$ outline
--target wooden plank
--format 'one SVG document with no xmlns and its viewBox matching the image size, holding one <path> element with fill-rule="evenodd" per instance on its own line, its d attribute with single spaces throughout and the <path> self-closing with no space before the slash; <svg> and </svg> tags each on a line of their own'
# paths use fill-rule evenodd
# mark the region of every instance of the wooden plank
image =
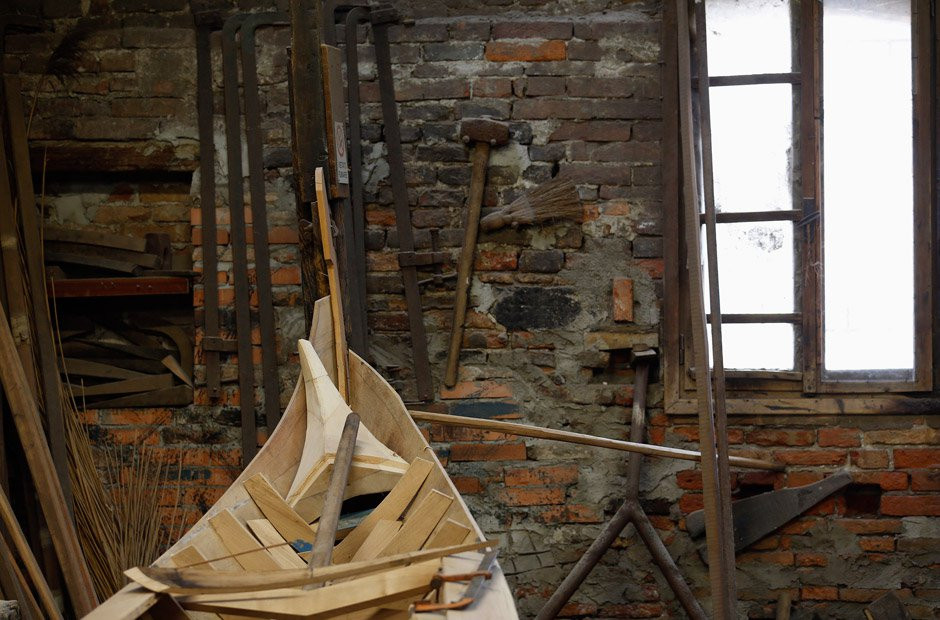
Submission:
<svg viewBox="0 0 940 620">
<path fill-rule="evenodd" d="M 188 595 L 214 593 L 245 593 L 284 588 L 294 588 L 311 584 L 350 578 L 370 573 L 460 553 L 495 547 L 496 541 L 476 541 L 447 548 L 416 551 L 364 562 L 337 564 L 312 570 L 307 568 L 280 570 L 266 572 L 248 573 L 241 571 L 220 571 L 204 568 L 187 568 L 181 569 L 157 567 L 139 567 L 126 570 L 125 575 L 134 582 L 156 593 L 184 594 Z"/>
<path fill-rule="evenodd" d="M 408 410 L 414 420 L 495 431 L 509 434 L 619 450 L 653 456 L 701 462 L 701 452 L 612 439 L 577 433 L 508 422 L 412 410 Z M 767 460 L 731 455 L 728 461 L 735 466 L 776 471 L 782 470 L 782 466 Z"/>
<path fill-rule="evenodd" d="M 90 267 L 129 274 L 137 274 L 142 269 L 136 263 L 116 260 L 104 257 L 57 251 L 46 250 L 44 254 L 45 261 L 49 263 L 68 264 Z"/>
<path fill-rule="evenodd" d="M 226 548 L 233 554 L 242 554 L 235 556 L 235 560 L 247 571 L 260 571 L 277 570 L 279 567 L 277 563 L 261 545 L 235 517 L 231 510 L 224 510 L 208 520 L 221 539 Z M 256 553 L 246 553 L 255 549 Z"/>
<path fill-rule="evenodd" d="M 394 536 L 398 533 L 402 526 L 402 522 L 398 521 L 380 520 L 375 525 L 365 540 L 353 556 L 351 561 L 355 562 L 360 561 L 370 560 L 378 557 L 383 549 Z"/>
<path fill-rule="evenodd" d="M 423 548 L 428 549 L 453 546 L 462 543 L 467 537 L 473 533 L 471 529 L 451 519 L 445 519 L 431 536 Z"/>
<path fill-rule="evenodd" d="M 61 617 L 51 591 L 26 539 L 5 493 L 0 488 L 0 520 L 3 524 L 8 538 L 12 541 L 13 547 L 26 570 L 33 587 L 38 595 L 40 603 L 48 618 L 57 618 Z"/>
<path fill-rule="evenodd" d="M 28 288 L 38 364 L 42 398 L 42 408 L 48 433 L 50 450 L 66 507 L 71 511 L 72 501 L 71 482 L 68 469 L 68 452 L 65 440 L 65 427 L 61 400 L 58 360 L 45 286 L 45 274 L 42 262 L 42 249 L 37 205 L 30 168 L 24 112 L 22 106 L 21 85 L 18 77 L 6 75 L 4 81 L 9 138 L 12 149 L 23 255 L 25 260 Z M 89 601 L 84 595 L 75 591 L 82 598 L 75 611 L 82 612 Z M 87 584 L 71 584 L 83 592 Z"/>
<path fill-rule="evenodd" d="M 128 586 L 83 617 L 83 620 L 136 620 L 149 609 L 157 603 L 158 595 L 141 587 Z"/>
<path fill-rule="evenodd" d="M 453 503 L 453 497 L 444 494 L 436 490 L 432 490 L 416 508 L 413 513 L 406 518 L 402 527 L 381 551 L 380 556 L 393 555 L 420 549 Z"/>
<path fill-rule="evenodd" d="M 170 561 L 178 568 L 186 568 L 195 566 L 203 570 L 209 570 L 228 571 L 235 570 L 240 568 L 234 558 L 227 558 L 218 561 L 208 562 L 204 554 L 193 545 L 188 545 L 177 552 L 170 557 Z"/>
<path fill-rule="evenodd" d="M 155 254 L 147 252 L 138 252 L 103 246 L 49 240 L 47 236 L 44 241 L 44 246 L 47 258 L 49 252 L 60 253 L 70 255 L 76 255 L 96 257 L 132 264 L 149 269 L 155 269 L 163 267 L 163 259 Z"/>
<path fill-rule="evenodd" d="M 344 317 L 340 279 L 337 266 L 337 257 L 331 227 L 332 220 L 326 191 L 323 168 L 317 168 L 315 175 L 315 182 L 317 201 L 317 209 L 323 248 L 324 257 L 326 261 L 330 295 L 330 302 L 333 318 L 334 346 L 336 350 L 337 384 L 340 394 L 345 401 L 349 402 L 348 385 L 348 363 Z"/>
<path fill-rule="evenodd" d="M 30 589 L 29 584 L 16 562 L 13 552 L 9 547 L 4 539 L 0 535 L 0 593 L 0 597 L 18 601 L 20 605 L 20 611 L 24 620 L 41 620 L 45 617 Z M 62 618 L 56 608 L 50 618 Z M 18 613 L 15 617 L 19 619 L 21 617 Z"/>
<path fill-rule="evenodd" d="M 433 468 L 433 464 L 427 460 L 416 458 L 396 485 L 376 508 L 334 548 L 333 561 L 338 564 L 350 561 L 353 556 L 366 539 L 377 523 L 383 520 L 398 520 L 421 487 Z"/>
<path fill-rule="evenodd" d="M 250 599 L 242 596 L 227 594 L 213 594 L 182 597 L 178 600 L 185 609 L 235 613 L 265 618 L 294 619 L 317 617 L 330 617 L 373 607 L 400 600 L 409 600 L 422 596 L 430 590 L 431 579 L 437 574 L 441 564 L 438 559 L 361 577 L 355 580 L 334 584 L 313 591 L 279 589 L 254 593 Z"/>
<path fill-rule="evenodd" d="M 175 295 L 189 294 L 190 290 L 190 282 L 188 278 L 164 276 L 144 277 L 86 278 L 79 278 L 64 280 L 52 280 L 48 282 L 51 297 L 58 298 L 119 297 L 128 296 Z"/>
<path fill-rule="evenodd" d="M 45 436 L 37 404 L 33 398 L 17 353 L 4 308 L 0 307 L 0 376 L 18 433 L 36 489 L 47 525 L 65 580 L 72 603 L 78 614 L 85 615 L 97 607 L 97 600 L 89 572 L 68 510 Z"/>
<path fill-rule="evenodd" d="M 168 388 L 159 389 L 147 392 L 142 392 L 116 398 L 94 402 L 93 406 L 98 409 L 106 408 L 135 407 L 180 406 L 188 405 L 193 403 L 193 388 L 186 385 L 178 385 Z"/>
<path fill-rule="evenodd" d="M 281 568 L 303 568 L 308 564 L 292 549 L 287 546 L 277 546 L 286 544 L 285 540 L 268 519 L 252 519 L 245 522 L 249 529 L 264 547 L 269 547 L 268 551 Z"/>
<path fill-rule="evenodd" d="M 145 238 L 118 235 L 95 230 L 68 229 L 53 227 L 46 227 L 43 232 L 44 240 L 49 241 L 113 248 L 138 253 L 146 253 L 147 246 Z"/>
<path fill-rule="evenodd" d="M 67 375 L 112 379 L 124 379 L 139 378 L 147 374 L 117 366 L 78 358 L 64 358 L 64 365 L 65 371 Z"/>
<path fill-rule="evenodd" d="M 292 547 L 299 553 L 306 553 L 312 550 L 317 529 L 311 526 L 294 511 L 273 487 L 263 474 L 258 474 L 244 481 L 244 488 L 267 519 L 285 541 L 290 542 Z"/>
<path fill-rule="evenodd" d="M 176 358 L 171 355 L 168 355 L 161 359 L 161 363 L 175 376 L 191 388 L 193 387 L 193 382 L 189 374 L 185 371 Z"/>
<path fill-rule="evenodd" d="M 72 384 L 68 386 L 76 398 L 107 395 L 137 393 L 173 387 L 174 375 L 169 373 L 160 375 L 148 375 L 86 387 L 81 385 Z"/>
</svg>

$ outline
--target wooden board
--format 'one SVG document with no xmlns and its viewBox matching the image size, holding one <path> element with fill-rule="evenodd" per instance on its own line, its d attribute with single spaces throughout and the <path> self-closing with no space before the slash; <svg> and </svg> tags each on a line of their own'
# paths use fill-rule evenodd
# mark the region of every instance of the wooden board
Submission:
<svg viewBox="0 0 940 620">
<path fill-rule="evenodd" d="M 306 566 L 306 562 L 291 548 L 287 545 L 285 540 L 268 519 L 253 519 L 247 521 L 246 525 L 264 547 L 268 547 L 268 551 L 281 568 L 302 568 Z"/>
<path fill-rule="evenodd" d="M 262 546 L 235 517 L 231 511 L 227 510 L 221 512 L 209 519 L 209 523 L 215 530 L 230 553 L 235 554 L 234 560 L 247 571 L 260 571 L 275 570 L 279 568 L 278 564 Z"/>
<path fill-rule="evenodd" d="M 380 520 L 375 525 L 365 540 L 352 558 L 352 562 L 370 560 L 378 557 L 384 548 L 394 536 L 398 533 L 402 526 L 402 522 L 396 521 Z"/>
<path fill-rule="evenodd" d="M 168 388 L 172 387 L 174 383 L 174 376 L 168 373 L 160 375 L 149 375 L 100 384 L 86 387 L 81 385 L 72 384 L 68 386 L 76 398 L 106 395 L 124 394 L 142 392 Z"/>
<path fill-rule="evenodd" d="M 432 549 L 434 548 L 447 547 L 459 544 L 466 540 L 471 533 L 469 528 L 451 519 L 447 519 L 442 521 L 438 528 L 430 537 L 427 543 L 422 548 Z"/>
<path fill-rule="evenodd" d="M 381 551 L 380 556 L 393 555 L 420 549 L 453 503 L 453 497 L 444 494 L 436 490 L 432 490 L 416 508 L 413 514 L 406 518 L 404 524 L 398 532 Z"/>
<path fill-rule="evenodd" d="M 295 550 L 300 553 L 308 553 L 312 548 L 316 533 L 316 528 L 309 525 L 286 502 L 277 492 L 262 473 L 245 480 L 244 486 L 249 495 L 270 523 L 285 541 L 289 541 Z"/>
<path fill-rule="evenodd" d="M 424 459 L 417 458 L 411 464 L 409 468 L 396 485 L 376 508 L 334 548 L 333 557 L 334 563 L 341 563 L 350 561 L 377 523 L 383 520 L 398 520 L 426 480 L 433 467 L 432 463 Z"/>
<path fill-rule="evenodd" d="M 317 202 L 317 211 L 323 247 L 323 253 L 326 263 L 330 295 L 329 299 L 333 320 L 333 333 L 335 353 L 335 360 L 337 367 L 337 380 L 336 385 L 343 400 L 349 402 L 348 367 L 348 349 L 346 345 L 346 337 L 340 278 L 331 225 L 332 221 L 329 202 L 326 192 L 323 168 L 318 168 L 315 173 L 315 182 Z"/>
<path fill-rule="evenodd" d="M 81 244 L 70 242 L 53 241 L 46 239 L 44 245 L 46 253 L 50 252 L 95 257 L 128 263 L 151 269 L 156 269 L 163 266 L 163 261 L 161 257 L 153 253 L 137 252 L 104 246 Z"/>
<path fill-rule="evenodd" d="M 44 231 L 44 237 L 46 241 L 61 242 L 114 248 L 132 252 L 145 253 L 147 249 L 146 239 L 89 230 L 66 229 L 51 227 L 46 227 Z"/>
<path fill-rule="evenodd" d="M 112 379 L 125 379 L 138 378 L 143 376 L 147 373 L 143 373 L 117 366 L 89 360 L 74 358 L 64 358 L 64 365 L 65 371 L 68 375 Z"/>
</svg>

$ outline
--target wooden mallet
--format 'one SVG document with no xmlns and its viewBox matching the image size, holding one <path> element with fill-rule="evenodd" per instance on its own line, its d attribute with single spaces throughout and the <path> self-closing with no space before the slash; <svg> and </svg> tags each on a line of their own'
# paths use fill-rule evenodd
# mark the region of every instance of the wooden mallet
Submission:
<svg viewBox="0 0 940 620">
<path fill-rule="evenodd" d="M 451 387 L 456 383 L 458 360 L 461 347 L 468 295 L 481 213 L 487 163 L 491 147 L 507 144 L 509 137 L 509 126 L 505 123 L 486 118 L 476 118 L 463 121 L 460 128 L 460 136 L 464 142 L 473 144 L 471 156 L 472 174 L 468 202 L 468 211 L 465 229 L 465 236 L 459 259 L 457 270 L 457 288 L 455 298 L 452 329 L 444 381 L 446 387 Z"/>
</svg>

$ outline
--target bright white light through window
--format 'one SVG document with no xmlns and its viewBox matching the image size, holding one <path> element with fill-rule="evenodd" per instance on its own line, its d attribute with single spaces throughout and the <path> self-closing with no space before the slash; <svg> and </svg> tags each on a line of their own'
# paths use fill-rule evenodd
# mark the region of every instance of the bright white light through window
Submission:
<svg viewBox="0 0 940 620">
<path fill-rule="evenodd" d="M 913 193 L 911 23 L 910 1 L 891 0 L 825 0 L 823 7 L 823 52 L 824 305 L 824 363 L 826 371 L 889 369 L 911 370 L 904 378 L 911 378 L 914 362 Z"/>
<path fill-rule="evenodd" d="M 722 339 L 724 367 L 728 369 L 755 370 L 792 370 L 794 366 L 794 329 L 792 324 L 723 324 L 722 329 Z M 711 364 L 711 341 L 710 330 L 707 329 L 709 345 L 709 358 Z"/>
<path fill-rule="evenodd" d="M 708 61 L 710 75 L 737 75 L 757 73 L 780 73 L 792 71 L 792 61 L 789 0 L 706 0 Z"/>
</svg>

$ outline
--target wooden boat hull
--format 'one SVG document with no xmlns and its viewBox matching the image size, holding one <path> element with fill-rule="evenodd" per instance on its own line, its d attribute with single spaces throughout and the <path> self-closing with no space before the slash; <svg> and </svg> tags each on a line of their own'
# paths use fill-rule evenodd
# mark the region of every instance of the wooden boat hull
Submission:
<svg viewBox="0 0 940 620">
<path fill-rule="evenodd" d="M 231 555 L 231 542 L 220 537 L 219 521 L 233 515 L 238 523 L 245 524 L 265 517 L 245 487 L 248 481 L 262 474 L 281 497 L 287 497 L 304 453 L 307 427 L 307 411 L 303 381 L 301 377 L 279 424 L 263 447 L 231 486 L 198 522 L 155 562 L 153 566 L 170 567 L 180 565 L 181 554 L 191 558 L 219 558 Z M 419 457 L 433 464 L 409 510 L 413 510 L 427 496 L 437 492 L 453 498 L 441 521 L 451 520 L 471 531 L 467 539 L 484 540 L 484 536 L 438 459 L 409 415 L 399 395 L 374 369 L 354 353 L 350 352 L 348 368 L 350 407 L 361 416 L 362 423 L 380 441 L 409 464 Z M 449 617 L 517 618 L 511 591 L 498 565 L 493 565 L 493 578 L 486 582 L 475 604 L 461 611 L 414 614 L 421 618 Z M 96 619 L 138 618 L 157 602 L 157 595 L 131 583 L 86 617 Z M 310 340 L 323 364 L 335 382 L 335 360 L 332 323 L 329 303 L 322 298 L 316 305 Z M 450 566 L 459 566 L 462 573 L 471 570 L 482 558 L 482 553 L 465 553 L 445 559 L 444 568 L 451 573 Z M 399 604 L 398 608 L 380 607 L 358 611 L 354 617 L 409 617 L 410 613 Z M 228 558 L 210 564 L 215 570 L 248 570 L 240 558 Z M 465 584 L 445 584 L 444 593 L 457 599 Z M 272 617 L 269 605 L 260 617 Z"/>
</svg>

